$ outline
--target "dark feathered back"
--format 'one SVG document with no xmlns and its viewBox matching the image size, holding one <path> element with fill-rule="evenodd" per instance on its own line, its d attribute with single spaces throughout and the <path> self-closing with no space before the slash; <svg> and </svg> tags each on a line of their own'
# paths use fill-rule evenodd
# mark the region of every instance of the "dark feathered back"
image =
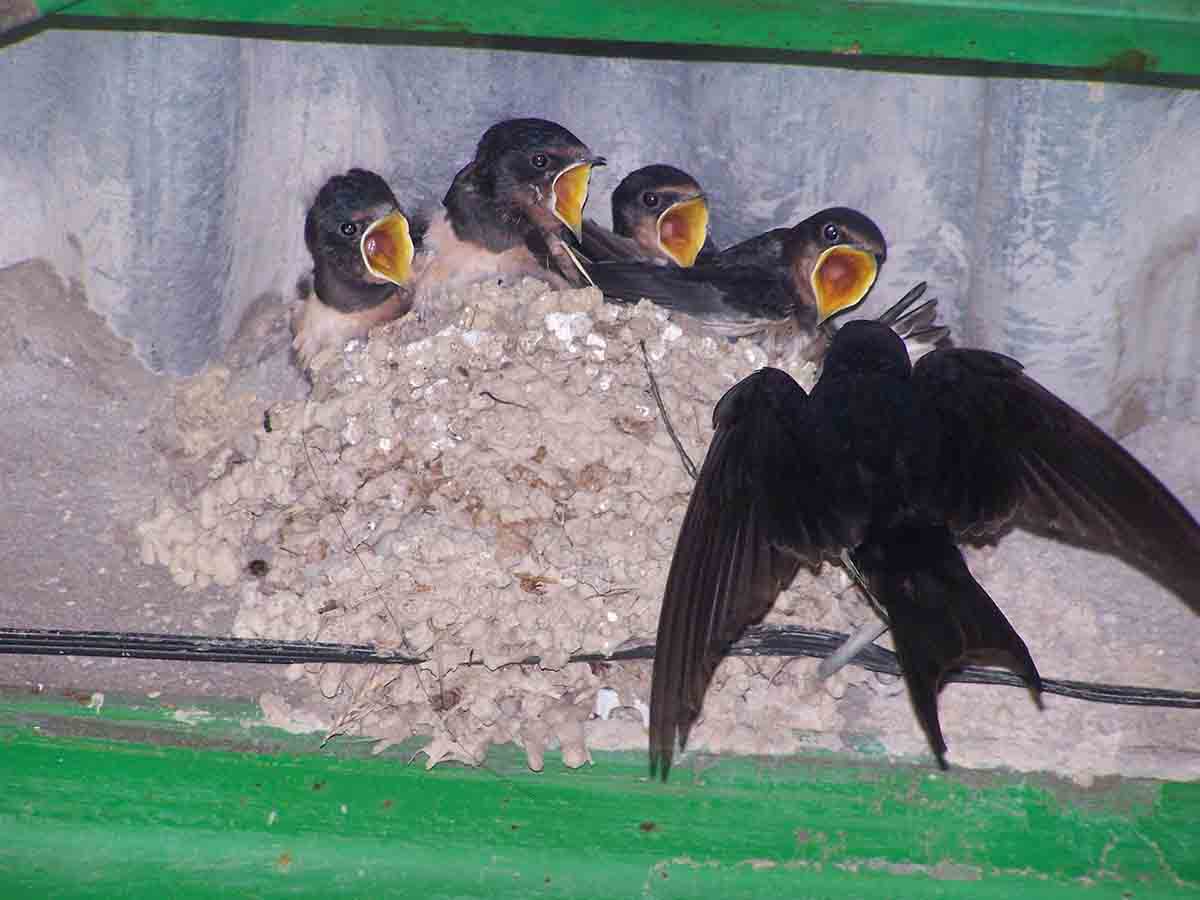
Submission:
<svg viewBox="0 0 1200 900">
<path fill-rule="evenodd" d="M 905 343 L 890 326 L 873 320 L 861 319 L 850 321 L 839 329 L 823 363 L 823 372 L 832 378 L 860 372 L 878 373 L 900 377 L 909 377 L 912 367 Z"/>
</svg>

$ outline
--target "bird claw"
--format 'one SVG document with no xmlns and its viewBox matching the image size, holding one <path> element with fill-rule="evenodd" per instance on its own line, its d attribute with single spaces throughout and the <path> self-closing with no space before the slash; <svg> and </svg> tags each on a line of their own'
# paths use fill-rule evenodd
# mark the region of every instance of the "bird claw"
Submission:
<svg viewBox="0 0 1200 900">
<path fill-rule="evenodd" d="M 867 623 L 861 626 L 839 647 L 818 665 L 817 677 L 822 680 L 826 679 L 854 660 L 859 652 L 886 632 L 889 627 L 886 620 Z M 843 549 L 841 556 L 841 561 L 845 570 L 856 585 L 862 590 L 877 612 L 884 616 L 883 609 L 870 591 L 865 578 L 849 553 Z"/>
<path fill-rule="evenodd" d="M 863 649 L 885 633 L 889 627 L 887 623 L 878 621 L 867 623 L 861 626 L 839 647 L 828 657 L 822 660 L 817 669 L 817 677 L 822 680 L 827 679 L 852 661 Z"/>
</svg>

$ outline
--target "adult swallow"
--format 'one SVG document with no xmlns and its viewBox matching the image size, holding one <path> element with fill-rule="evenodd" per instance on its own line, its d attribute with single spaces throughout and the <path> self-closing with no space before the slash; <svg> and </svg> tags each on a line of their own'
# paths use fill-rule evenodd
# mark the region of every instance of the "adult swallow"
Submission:
<svg viewBox="0 0 1200 900">
<path fill-rule="evenodd" d="M 689 267 L 655 265 L 643 262 L 582 262 L 590 280 L 610 299 L 630 303 L 645 298 L 661 306 L 693 316 L 712 329 L 730 335 L 751 334 L 772 325 L 793 321 L 811 329 L 834 314 L 858 304 L 870 290 L 886 257 L 886 242 L 878 226 L 861 211 L 837 206 L 821 211 L 792 227 L 774 229 L 715 254 L 709 261 Z"/>
<path fill-rule="evenodd" d="M 531 275 L 560 288 L 587 284 L 565 247 L 578 244 L 592 168 L 605 164 L 603 158 L 592 153 L 577 137 L 559 124 L 539 118 L 503 120 L 488 129 L 478 143 L 474 158 L 458 172 L 443 201 L 443 208 L 431 221 L 425 242 L 429 257 L 418 278 L 418 290 L 470 284 L 494 277 L 508 279 Z"/>
<path fill-rule="evenodd" d="M 1116 556 L 1154 577 L 1200 613 L 1200 524 L 1152 473 L 1088 419 L 1032 379 L 1009 357 L 979 349 L 936 349 L 912 366 L 901 338 L 887 324 L 857 319 L 838 329 L 811 395 L 779 369 L 763 368 L 730 389 L 714 408 L 715 433 L 684 518 L 668 577 L 658 629 L 650 714 L 650 768 L 666 777 L 674 752 L 698 717 L 713 670 L 744 628 L 762 618 L 801 566 L 843 560 L 856 571 L 888 619 L 915 714 L 941 767 L 947 750 L 938 719 L 937 696 L 947 672 L 967 662 L 997 662 L 1015 671 L 1037 696 L 1042 682 L 1026 645 L 965 564 L 958 542 L 989 537 L 1013 525 Z"/>
<path fill-rule="evenodd" d="M 410 284 L 413 261 L 421 239 L 420 226 L 412 226 L 385 180 L 374 172 L 354 167 L 343 175 L 334 176 L 322 186 L 305 218 L 305 240 L 314 264 L 313 287 L 293 325 L 294 345 L 300 363 L 306 367 L 318 350 L 366 335 L 370 328 L 405 315 L 412 303 Z"/>
<path fill-rule="evenodd" d="M 627 175 L 616 188 L 611 197 L 613 227 L 610 231 L 590 220 L 583 222 L 582 251 L 590 260 L 639 260 L 688 267 L 715 254 L 715 248 L 708 233 L 709 213 L 706 198 L 698 182 L 683 170 L 667 165 L 657 164 L 641 168 Z"/>
</svg>

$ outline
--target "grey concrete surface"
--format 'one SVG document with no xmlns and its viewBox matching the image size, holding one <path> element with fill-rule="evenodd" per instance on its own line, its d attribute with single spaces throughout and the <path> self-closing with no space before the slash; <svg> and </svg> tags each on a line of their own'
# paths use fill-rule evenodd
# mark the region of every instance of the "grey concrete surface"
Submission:
<svg viewBox="0 0 1200 900">
<path fill-rule="evenodd" d="M 219 354 L 255 297 L 289 297 L 306 262 L 298 222 L 323 178 L 354 163 L 376 168 L 410 207 L 435 202 L 486 126 L 505 115 L 538 115 L 559 120 L 612 162 L 596 179 L 590 214 L 607 222 L 607 194 L 624 172 L 651 161 L 670 161 L 694 172 L 715 197 L 714 237 L 728 243 L 836 202 L 861 206 L 881 223 L 893 249 L 877 294 L 891 297 L 917 277 L 931 280 L 960 336 L 1027 359 L 1035 374 L 1086 411 L 1127 432 L 1157 414 L 1200 415 L 1193 358 L 1200 341 L 1200 194 L 1193 185 L 1200 158 L 1200 93 L 1153 87 L 880 73 L 765 64 L 608 59 L 525 52 L 398 46 L 337 45 L 221 37 L 49 30 L 0 49 L 0 204 L 9 211 L 0 240 L 0 265 L 40 256 L 82 284 L 89 302 L 156 372 L 191 373 Z"/>
<path fill-rule="evenodd" d="M 161 446 L 162 420 L 170 417 L 169 378 L 149 373 L 88 307 L 81 292 L 64 283 L 45 261 L 32 261 L 0 270 L 0 483 L 4 488 L 0 526 L 0 623 L 9 627 L 90 629 L 228 635 L 237 609 L 237 599 L 214 590 L 186 592 L 172 581 L 165 569 L 141 565 L 134 527 L 152 511 L 155 496 L 181 475 Z M 249 697 L 268 687 L 287 690 L 274 667 L 0 655 L 0 684 L 37 689 L 39 685 L 94 690 Z"/>
</svg>

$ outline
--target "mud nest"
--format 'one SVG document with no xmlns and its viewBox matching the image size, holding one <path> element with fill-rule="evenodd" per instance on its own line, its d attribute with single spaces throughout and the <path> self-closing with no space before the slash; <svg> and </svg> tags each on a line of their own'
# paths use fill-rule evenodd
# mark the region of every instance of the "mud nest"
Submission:
<svg viewBox="0 0 1200 900">
<path fill-rule="evenodd" d="M 289 705 L 273 693 L 259 698 L 268 722 L 284 728 L 374 738 L 377 750 L 421 735 L 428 766 L 450 759 L 478 766 L 492 743 L 517 742 L 536 771 L 554 746 L 571 768 L 590 761 L 589 749 L 645 748 L 649 663 L 568 663 L 568 656 L 652 642 L 669 561 L 692 485 L 651 396 L 648 363 L 681 442 L 698 465 L 710 439 L 712 405 L 730 385 L 769 362 L 812 384 L 813 367 L 776 358 L 755 341 L 728 341 L 644 303 L 634 307 L 605 303 L 595 290 L 553 292 L 528 279 L 515 287 L 475 286 L 455 297 L 456 313 L 440 328 L 403 320 L 314 359 L 311 397 L 262 409 L 250 395 L 229 396 L 229 371 L 218 367 L 184 385 L 176 397 L 177 444 L 205 467 L 201 480 L 159 498 L 155 516 L 139 526 L 144 563 L 166 565 L 180 584 L 203 587 L 213 582 L 240 593 L 236 636 L 370 643 L 426 659 L 417 666 L 291 666 L 286 678 L 308 686 L 309 700 Z M 850 667 L 824 683 L 816 680 L 814 660 L 727 659 L 718 670 L 690 748 L 713 752 L 788 753 L 804 748 L 869 749 L 923 755 L 926 749 L 899 679 Z M 953 761 L 1099 772 L 1120 766 L 1120 740 L 1100 754 L 1112 710 L 1093 721 L 1075 704 L 1068 713 L 1037 714 L 1024 691 L 965 685 L 946 692 L 943 717 Z M 836 567 L 802 573 L 766 620 L 848 631 L 872 614 Z M 1076 742 L 1054 754 L 1031 751 L 1059 728 L 1097 737 L 1085 761 Z M 1039 575 L 1025 564 L 996 599 L 1012 616 L 1013 592 L 1029 594 Z M 1095 613 L 1048 608 L 1037 615 L 1060 626 L 1095 627 Z M 984 582 L 1006 581 L 987 551 L 972 554 L 972 566 Z M 1030 647 L 1046 675 L 1062 674 L 1032 642 Z M 960 725 L 972 721 L 971 741 Z"/>
</svg>

